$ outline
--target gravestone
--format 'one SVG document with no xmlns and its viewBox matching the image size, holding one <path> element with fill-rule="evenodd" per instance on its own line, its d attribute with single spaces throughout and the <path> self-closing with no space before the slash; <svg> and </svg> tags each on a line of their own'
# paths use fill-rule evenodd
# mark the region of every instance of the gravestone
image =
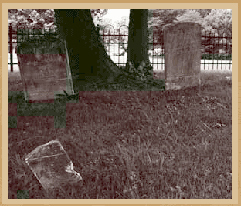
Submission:
<svg viewBox="0 0 241 206">
<path fill-rule="evenodd" d="M 77 183 L 83 180 L 79 173 L 76 172 L 73 167 L 73 163 L 70 159 L 68 155 L 61 144 L 58 140 L 53 140 L 43 145 L 41 145 L 36 148 L 30 153 L 25 157 L 25 161 L 28 165 L 45 190 L 48 192 L 55 189 L 60 188 L 64 185 L 73 183 Z"/>
<path fill-rule="evenodd" d="M 17 54 L 19 68 L 21 77 L 24 87 L 25 100 L 32 101 L 52 100 L 56 98 L 56 94 L 64 94 L 63 90 L 68 91 L 66 92 L 73 95 L 73 86 L 71 74 L 69 66 L 69 62 L 68 55 L 66 48 L 65 43 L 56 38 L 47 38 L 43 39 L 31 39 L 27 41 L 18 43 Z"/>
<path fill-rule="evenodd" d="M 165 90 L 175 89 L 179 89 L 191 86 L 200 86 L 200 73 L 201 51 L 201 26 L 196 23 L 176 23 L 176 24 L 168 26 L 164 29 L 164 38 L 165 60 Z"/>
</svg>

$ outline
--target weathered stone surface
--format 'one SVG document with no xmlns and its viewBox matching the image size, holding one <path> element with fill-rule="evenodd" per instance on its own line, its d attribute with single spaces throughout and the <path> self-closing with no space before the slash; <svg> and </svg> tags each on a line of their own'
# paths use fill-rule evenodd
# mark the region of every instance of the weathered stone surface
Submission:
<svg viewBox="0 0 241 206">
<path fill-rule="evenodd" d="M 25 157 L 25 161 L 29 166 L 40 183 L 46 191 L 50 191 L 58 188 L 65 184 L 78 182 L 82 180 L 82 178 L 79 173 L 75 172 L 73 169 L 73 164 L 68 155 L 63 148 L 62 144 L 58 140 L 54 140 L 47 143 L 36 148 L 30 153 Z"/>
<path fill-rule="evenodd" d="M 192 86 L 196 86 L 200 84 L 200 72 L 201 50 L 201 28 L 199 24 L 195 23 L 177 23 L 177 24 L 166 27 L 164 31 L 164 36 L 165 58 L 165 84 L 166 82 L 165 89 L 167 90 L 177 88 L 175 89 L 180 89 L 184 87 Z"/>
<path fill-rule="evenodd" d="M 24 42 L 20 47 L 17 54 L 21 78 L 25 88 L 25 99 L 32 101 L 55 99 L 55 94 L 62 94 L 63 90 L 68 91 L 69 94 L 73 94 L 73 88 L 71 76 L 68 61 L 68 56 L 66 56 L 66 52 L 63 52 L 63 48 L 59 48 L 57 44 L 56 47 L 44 47 L 41 45 L 38 47 L 32 43 Z M 31 50 L 30 46 L 36 46 Z"/>
</svg>

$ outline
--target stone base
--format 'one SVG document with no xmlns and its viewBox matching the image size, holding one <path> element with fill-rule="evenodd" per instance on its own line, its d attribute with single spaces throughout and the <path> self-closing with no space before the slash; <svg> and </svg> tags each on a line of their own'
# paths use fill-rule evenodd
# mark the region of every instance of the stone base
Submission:
<svg viewBox="0 0 241 206">
<path fill-rule="evenodd" d="M 200 86 L 201 82 L 200 77 L 200 75 L 188 76 L 174 77 L 170 77 L 166 79 L 165 84 L 165 90 L 176 90 L 185 88 L 193 86 Z"/>
</svg>

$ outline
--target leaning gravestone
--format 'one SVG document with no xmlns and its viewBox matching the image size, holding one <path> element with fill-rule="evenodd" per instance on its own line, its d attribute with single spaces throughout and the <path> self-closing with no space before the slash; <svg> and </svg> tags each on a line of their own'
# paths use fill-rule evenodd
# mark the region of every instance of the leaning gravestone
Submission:
<svg viewBox="0 0 241 206">
<path fill-rule="evenodd" d="M 201 51 L 201 26 L 196 23 L 177 23 L 173 25 L 167 26 L 164 30 L 164 38 L 165 60 L 165 90 L 175 89 L 179 89 L 184 88 L 190 86 L 200 86 L 200 73 Z"/>
<path fill-rule="evenodd" d="M 72 184 L 73 183 L 77 183 L 83 180 L 79 173 L 76 172 L 73 167 L 73 163 L 70 159 L 68 155 L 61 144 L 58 140 L 53 140 L 43 145 L 41 145 L 36 148 L 30 153 L 25 157 L 25 161 L 29 166 L 40 183 L 46 191 L 46 192 L 50 192 L 56 189 L 60 188 L 64 185 Z"/>
<path fill-rule="evenodd" d="M 68 94 L 73 94 L 73 86 L 70 69 L 69 67 L 68 56 L 66 48 L 65 43 L 52 35 L 45 36 L 41 38 L 29 38 L 22 42 L 20 37 L 22 36 L 18 35 L 18 44 L 17 51 L 18 63 L 21 77 L 25 90 L 24 92 L 25 96 L 25 100 L 34 101 L 51 100 L 56 98 L 55 94 L 63 94 L 64 89 Z"/>
</svg>

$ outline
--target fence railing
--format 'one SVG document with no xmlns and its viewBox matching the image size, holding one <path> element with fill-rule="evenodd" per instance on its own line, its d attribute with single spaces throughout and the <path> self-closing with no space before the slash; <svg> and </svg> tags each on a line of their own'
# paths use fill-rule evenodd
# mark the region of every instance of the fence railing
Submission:
<svg viewBox="0 0 241 206">
<path fill-rule="evenodd" d="M 204 65 L 205 70 L 205 65 L 212 64 L 212 69 L 215 64 L 219 65 L 218 61 L 221 61 L 221 67 L 224 64 L 229 64 L 229 71 L 232 63 L 230 59 L 227 59 L 228 55 L 232 57 L 232 37 L 221 36 L 213 35 L 209 31 L 208 35 L 202 35 L 202 54 L 211 55 L 212 59 L 209 55 L 209 59 L 204 58 L 204 63 L 199 63 Z M 112 25 L 108 25 L 101 30 L 97 25 L 97 28 L 99 31 L 101 37 L 102 35 L 103 43 L 106 47 L 108 53 L 110 54 L 111 45 L 118 45 L 118 50 L 116 54 L 113 54 L 119 58 L 114 58 L 117 65 L 125 64 L 126 59 L 124 57 L 124 62 L 120 63 L 124 56 L 126 55 L 127 51 L 128 31 L 128 27 L 125 25 L 120 26 L 118 29 L 114 29 L 112 33 L 110 29 L 106 30 L 106 27 L 113 27 Z M 47 33 L 53 34 L 57 36 L 54 29 L 47 30 L 43 29 L 39 30 L 40 29 L 32 29 L 33 32 L 29 32 L 32 30 L 25 29 L 19 30 L 20 29 L 14 30 L 13 29 L 10 22 L 9 29 L 9 39 L 8 43 L 9 45 L 10 61 L 11 68 L 11 72 L 13 72 L 13 65 L 18 63 L 13 63 L 13 48 L 17 47 L 18 40 L 17 36 L 20 35 L 22 36 L 22 39 L 26 37 L 29 38 L 29 36 L 42 36 Z M 153 35 L 153 41 L 149 43 L 149 53 L 151 57 L 152 66 L 162 64 L 160 65 L 165 65 L 164 58 L 164 41 L 155 41 Z M 227 55 L 221 60 L 219 60 L 215 63 L 214 62 L 215 59 L 213 58 L 214 54 L 223 55 Z M 222 62 L 224 59 L 229 60 L 229 63 L 223 63 Z M 124 34 L 121 31 L 122 27 L 126 27 Z M 212 60 L 212 63 L 205 63 L 205 60 Z M 220 45 L 220 39 L 223 42 Z M 17 50 L 15 49 L 15 54 Z"/>
<path fill-rule="evenodd" d="M 18 43 L 22 42 L 23 39 L 28 38 L 31 36 L 42 36 L 47 33 L 50 33 L 57 36 L 54 29 L 47 30 L 43 29 L 34 29 L 28 30 L 30 29 L 21 28 L 13 29 L 11 22 L 10 25 L 8 27 L 8 52 L 10 55 L 10 63 L 7 63 L 11 65 L 11 72 L 13 72 L 13 65 L 18 63 L 13 62 L 13 50 L 15 50 L 16 55 L 17 53 L 16 48 Z M 34 32 L 29 32 L 32 30 Z M 18 40 L 21 39 L 21 41 Z"/>
</svg>

